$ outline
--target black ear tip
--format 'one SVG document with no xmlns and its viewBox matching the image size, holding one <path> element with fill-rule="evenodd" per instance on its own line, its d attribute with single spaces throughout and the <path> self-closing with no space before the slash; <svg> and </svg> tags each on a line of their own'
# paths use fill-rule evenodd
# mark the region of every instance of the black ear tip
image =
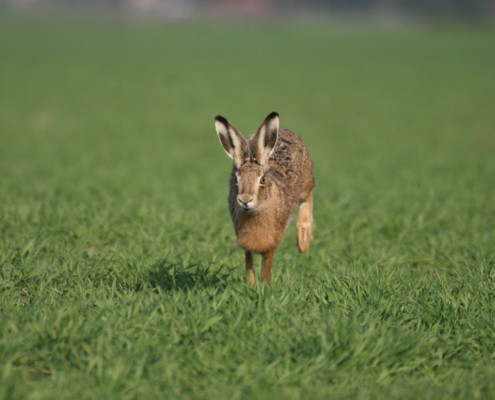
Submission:
<svg viewBox="0 0 495 400">
<path fill-rule="evenodd" d="M 277 117 L 279 117 L 279 114 L 276 112 L 271 112 L 267 117 L 266 119 L 271 119 Z"/>
<path fill-rule="evenodd" d="M 224 124 L 228 124 L 228 120 L 224 117 L 220 115 L 218 115 L 215 117 L 215 121 L 216 121 L 220 122 Z"/>
</svg>

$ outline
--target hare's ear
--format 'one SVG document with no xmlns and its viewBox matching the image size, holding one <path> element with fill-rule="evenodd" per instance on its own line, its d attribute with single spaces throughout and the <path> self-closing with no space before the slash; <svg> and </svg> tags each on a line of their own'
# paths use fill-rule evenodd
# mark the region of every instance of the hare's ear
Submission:
<svg viewBox="0 0 495 400">
<path fill-rule="evenodd" d="M 234 126 L 229 123 L 227 119 L 219 115 L 215 117 L 215 127 L 222 146 L 229 157 L 233 159 L 235 167 L 239 169 L 243 162 L 248 149 L 247 141 L 245 139 Z"/>
<path fill-rule="evenodd" d="M 251 151 L 255 159 L 262 165 L 267 164 L 269 159 L 275 148 L 278 139 L 279 123 L 279 115 L 275 112 L 273 112 L 267 116 L 253 137 L 251 143 Z"/>
</svg>

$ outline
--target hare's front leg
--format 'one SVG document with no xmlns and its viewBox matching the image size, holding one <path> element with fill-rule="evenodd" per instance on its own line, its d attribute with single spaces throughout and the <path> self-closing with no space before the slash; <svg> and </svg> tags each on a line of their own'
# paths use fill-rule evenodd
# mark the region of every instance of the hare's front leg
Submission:
<svg viewBox="0 0 495 400">
<path fill-rule="evenodd" d="M 273 254 L 274 256 L 275 249 L 274 249 L 262 254 L 262 271 L 263 279 L 268 283 L 271 279 L 271 269 L 273 258 Z"/>
<path fill-rule="evenodd" d="M 245 255 L 245 261 L 247 277 L 248 282 L 252 288 L 255 284 L 255 277 L 253 263 L 253 256 L 251 252 L 246 250 Z"/>
<path fill-rule="evenodd" d="M 306 252 L 309 248 L 310 243 L 313 238 L 312 234 L 313 212 L 312 213 L 313 206 L 313 202 L 312 193 L 311 191 L 307 198 L 300 204 L 297 225 L 297 234 L 298 248 L 301 253 Z"/>
</svg>

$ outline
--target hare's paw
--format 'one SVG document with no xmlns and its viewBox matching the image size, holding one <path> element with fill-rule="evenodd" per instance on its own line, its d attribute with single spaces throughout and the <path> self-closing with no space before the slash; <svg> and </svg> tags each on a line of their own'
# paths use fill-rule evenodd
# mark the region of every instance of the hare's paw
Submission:
<svg viewBox="0 0 495 400">
<path fill-rule="evenodd" d="M 312 233 L 312 224 L 310 223 L 302 223 L 297 225 L 297 239 L 299 252 L 303 253 L 307 251 L 309 248 L 310 243 L 313 238 Z"/>
</svg>

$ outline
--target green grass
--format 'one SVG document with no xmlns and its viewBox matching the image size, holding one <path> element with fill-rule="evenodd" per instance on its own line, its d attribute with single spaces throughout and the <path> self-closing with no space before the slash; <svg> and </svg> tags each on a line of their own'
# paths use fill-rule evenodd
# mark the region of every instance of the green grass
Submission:
<svg viewBox="0 0 495 400">
<path fill-rule="evenodd" d="M 488 30 L 381 29 L 272 24 L 192 23 L 32 20 L 3 17 L 0 24 L 0 354 L 0 399 L 132 399 L 183 398 L 194 399 L 492 399 L 495 395 L 495 34 Z M 226 205 L 227 185 L 230 163 L 220 147 L 213 126 L 213 117 L 221 112 L 247 135 L 273 110 L 280 112 L 282 125 L 302 135 L 315 160 L 315 239 L 308 255 L 297 255 L 293 225 L 275 256 L 272 284 L 251 290 L 245 282 L 242 251 L 236 248 Z"/>
</svg>

